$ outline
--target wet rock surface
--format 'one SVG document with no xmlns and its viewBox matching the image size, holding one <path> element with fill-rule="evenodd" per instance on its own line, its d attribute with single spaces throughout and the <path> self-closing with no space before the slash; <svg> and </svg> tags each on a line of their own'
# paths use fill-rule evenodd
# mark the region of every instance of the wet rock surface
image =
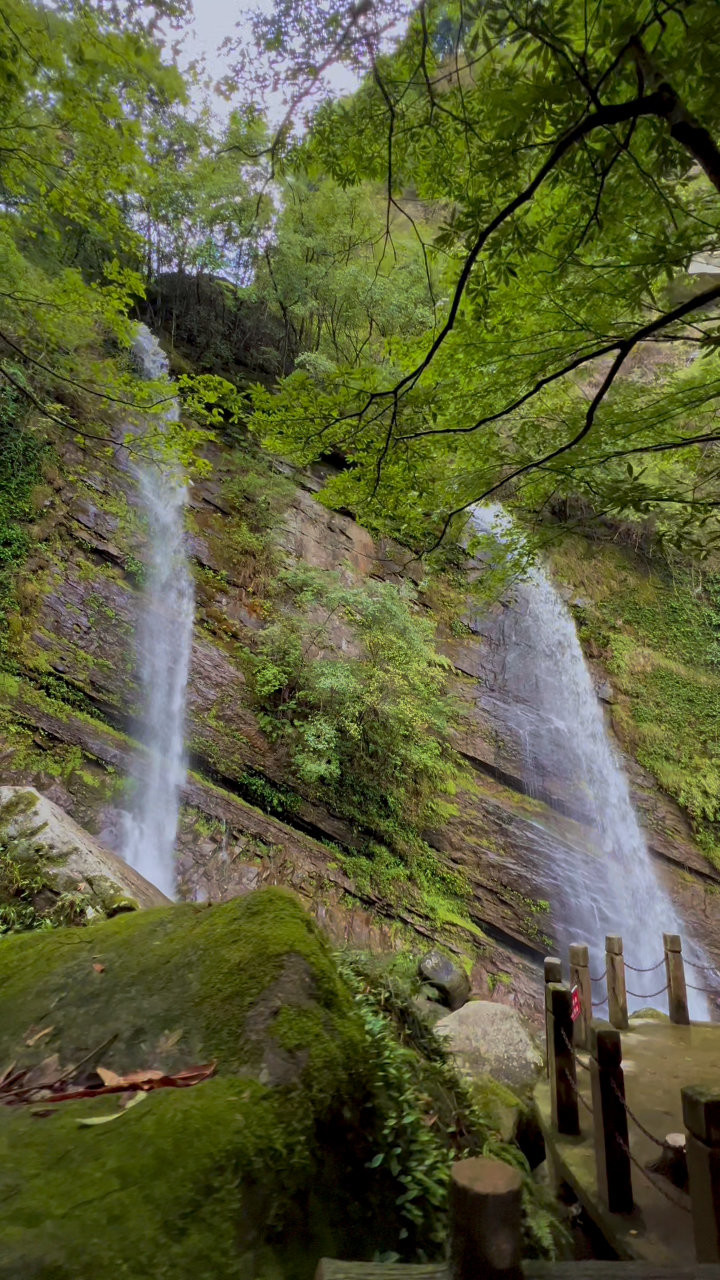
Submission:
<svg viewBox="0 0 720 1280">
<path fill-rule="evenodd" d="M 465 972 L 440 951 L 434 950 L 424 955 L 419 964 L 418 972 L 421 979 L 437 991 L 444 1002 L 452 1010 L 457 1010 L 467 1001 L 471 988 L 470 980 Z"/>
<path fill-rule="evenodd" d="M 4 853 L 21 867 L 39 869 L 42 886 L 37 892 L 38 897 L 71 893 L 81 894 L 96 913 L 112 915 L 122 910 L 168 904 L 167 897 L 114 853 L 103 847 L 52 801 L 30 787 L 1 786 L 0 791 L 0 840 Z"/>
<path fill-rule="evenodd" d="M 66 466 L 83 480 L 57 492 L 58 512 L 50 512 L 28 567 L 22 605 L 19 678 L 0 689 L 0 757 L 3 781 L 34 784 L 116 851 L 129 798 L 123 783 L 135 746 L 137 702 L 133 642 L 145 541 L 132 507 L 132 482 L 121 456 L 101 467 L 72 442 L 61 442 Z M 287 786 L 287 759 L 262 730 L 250 702 L 238 652 L 264 624 L 260 603 L 248 590 L 241 563 L 228 549 L 228 525 L 233 513 L 223 491 L 224 455 L 219 446 L 212 454 L 214 474 L 191 489 L 189 538 L 198 569 L 198 603 L 188 696 L 188 737 L 192 769 L 186 786 L 178 849 L 180 891 L 185 897 L 214 901 L 248 893 L 260 884 L 287 884 L 299 893 L 335 942 L 386 949 L 399 945 L 397 929 L 408 930 L 418 946 L 433 944 L 438 932 L 431 915 L 408 911 L 375 892 L 361 891 L 343 869 L 332 846 L 353 852 L 357 835 L 336 813 L 296 792 L 287 810 L 268 814 L 257 807 L 258 781 Z M 455 666 L 454 686 L 463 710 L 456 743 L 468 762 L 473 785 L 457 797 L 458 814 L 426 837 L 450 869 L 460 871 L 470 887 L 468 912 L 476 933 L 467 939 L 478 955 L 472 977 L 473 993 L 537 1016 L 542 994 L 541 961 L 554 944 L 546 884 L 557 847 L 593 846 L 583 802 L 564 777 L 547 774 L 535 796 L 525 794 L 521 752 L 503 731 L 498 709 L 497 668 L 503 657 L 495 638 L 507 606 L 499 602 L 462 640 L 447 638 L 442 647 Z M 296 485 L 277 534 L 287 563 L 334 569 L 347 577 L 420 578 L 418 567 L 401 547 L 376 542 L 348 516 L 325 509 L 314 497 L 317 480 L 290 471 Z M 720 876 L 694 845 L 685 817 L 638 765 L 628 762 L 633 794 L 662 877 L 714 959 L 720 962 L 720 926 L 714 906 Z M 340 623 L 333 640 L 340 647 L 353 643 Z M 58 688 L 70 702 L 61 706 L 43 693 Z M 597 666 L 596 684 L 606 678 Z"/>
<path fill-rule="evenodd" d="M 521 1090 L 531 1090 L 536 1082 L 542 1069 L 543 1057 L 526 1021 L 518 1011 L 508 1006 L 491 1002 L 473 1000 L 436 1023 L 435 1033 L 444 1038 L 448 1048 L 461 1070 L 472 1078 L 489 1075 L 502 1084 Z"/>
</svg>

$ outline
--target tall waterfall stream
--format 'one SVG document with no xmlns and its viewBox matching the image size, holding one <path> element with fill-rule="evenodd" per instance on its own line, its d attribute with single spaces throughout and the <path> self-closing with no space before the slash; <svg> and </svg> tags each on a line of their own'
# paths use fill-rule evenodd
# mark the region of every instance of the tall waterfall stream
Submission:
<svg viewBox="0 0 720 1280">
<path fill-rule="evenodd" d="M 534 567 L 517 585 L 496 633 L 502 660 L 484 697 L 522 758 L 523 784 L 529 795 L 543 795 L 558 782 L 582 816 L 583 824 L 592 831 L 592 843 L 548 840 L 547 834 L 538 837 L 533 880 L 550 897 L 556 938 L 564 946 L 573 941 L 589 943 L 595 973 L 604 967 L 604 935 L 622 934 L 627 959 L 640 970 L 654 964 L 661 952 L 663 931 L 682 934 L 689 957 L 706 964 L 702 951 L 688 936 L 657 876 L 631 800 L 627 777 L 612 745 L 570 613 L 541 567 Z M 123 852 L 128 862 L 170 897 L 175 895 L 174 850 L 177 832 L 180 792 L 187 772 L 184 745 L 185 706 L 194 614 L 193 584 L 185 545 L 184 522 L 187 488 L 181 468 L 150 462 L 138 469 L 138 489 L 149 532 L 149 562 L 135 644 L 142 704 L 139 717 L 143 750 L 135 761 L 136 794 L 133 812 L 127 814 Z M 140 325 L 134 352 L 146 379 L 167 377 L 169 362 L 147 327 Z M 504 542 L 511 521 L 500 506 L 477 507 L 472 518 L 476 531 Z M 632 989 L 650 993 L 657 989 L 659 972 L 632 974 Z M 702 993 L 688 991 L 692 1019 L 708 1018 L 707 1001 Z M 630 1009 L 654 1003 L 653 996 L 628 996 Z"/>
<path fill-rule="evenodd" d="M 191 652 L 194 612 L 193 582 L 185 546 L 184 522 L 187 488 L 182 469 L 157 461 L 138 468 L 138 488 L 149 537 L 149 562 L 136 638 L 136 655 L 142 702 L 139 718 L 144 749 L 135 762 L 136 793 L 134 811 L 127 815 L 123 852 L 127 862 L 170 897 L 175 897 L 174 851 L 178 822 L 180 792 L 186 776 L 184 733 L 186 691 Z M 169 364 L 156 339 L 146 327 L 141 325 L 133 352 L 146 379 L 167 377 Z M 175 419 L 177 408 L 174 404 L 166 417 Z"/>
<path fill-rule="evenodd" d="M 561 945 L 582 941 L 590 946 L 592 973 L 604 971 L 604 935 L 622 935 L 626 960 L 638 969 L 648 968 L 662 956 L 662 932 L 680 933 L 688 958 L 707 965 L 707 958 L 689 936 L 657 876 L 632 803 L 628 781 L 618 753 L 613 747 L 570 612 L 542 568 L 536 566 L 514 587 L 514 594 L 500 621 L 498 647 L 501 657 L 493 684 L 485 698 L 522 759 L 523 782 L 528 795 L 545 795 L 559 784 L 581 813 L 583 823 L 592 830 L 593 847 L 539 839 L 533 880 L 550 898 L 555 935 Z M 498 504 L 475 509 L 472 519 L 476 532 L 505 541 L 512 521 Z M 662 966 L 651 973 L 629 973 L 628 986 L 640 993 L 655 993 L 665 980 Z M 706 997 L 698 992 L 688 991 L 691 1019 L 700 1021 L 709 1017 Z M 655 1005 L 663 1009 L 665 997 L 652 998 L 627 996 L 630 1010 Z"/>
</svg>

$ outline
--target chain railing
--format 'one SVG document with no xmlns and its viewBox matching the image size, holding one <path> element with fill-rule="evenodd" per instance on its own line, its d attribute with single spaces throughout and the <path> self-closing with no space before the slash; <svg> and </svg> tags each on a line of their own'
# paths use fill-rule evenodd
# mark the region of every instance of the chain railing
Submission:
<svg viewBox="0 0 720 1280">
<path fill-rule="evenodd" d="M 625 961 L 620 937 L 606 939 L 606 970 L 598 976 L 590 975 L 587 946 L 575 944 L 570 950 L 571 986 L 563 982 L 560 960 L 546 959 L 546 1022 L 552 1127 L 560 1134 L 580 1135 L 580 1109 L 591 1121 L 596 1157 L 598 1195 L 611 1212 L 627 1213 L 633 1209 L 633 1173 L 682 1213 L 692 1215 L 698 1262 L 720 1262 L 720 1091 L 688 1086 L 681 1090 L 686 1135 L 653 1133 L 626 1101 L 620 1032 L 628 1027 L 627 996 L 640 1000 L 655 1000 L 667 991 L 670 1022 L 681 1025 L 689 1023 L 687 990 L 700 991 L 719 999 L 720 977 L 714 967 L 688 961 L 693 970 L 718 978 L 718 986 L 700 987 L 686 982 L 680 938 L 664 934 L 664 955 L 654 965 L 641 967 Z M 626 987 L 624 970 L 650 975 L 665 965 L 665 985 L 647 994 Z M 632 1148 L 631 1131 L 635 1131 L 658 1152 L 657 1160 L 643 1162 Z M 600 1000 L 594 1000 L 592 988 L 605 980 L 608 993 Z M 589 1077 L 590 1101 L 577 1079 L 578 1069 Z M 593 1011 L 607 1004 L 609 1023 L 598 1020 Z"/>
</svg>

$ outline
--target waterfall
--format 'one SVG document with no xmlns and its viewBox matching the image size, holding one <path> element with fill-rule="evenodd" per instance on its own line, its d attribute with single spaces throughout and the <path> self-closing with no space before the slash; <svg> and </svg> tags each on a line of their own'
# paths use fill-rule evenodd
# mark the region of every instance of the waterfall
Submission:
<svg viewBox="0 0 720 1280">
<path fill-rule="evenodd" d="M 688 958 L 707 965 L 704 954 L 688 935 L 657 876 L 631 800 L 629 785 L 618 752 L 613 748 L 571 615 L 542 567 L 534 567 L 517 583 L 503 613 L 496 636 L 499 656 L 490 686 L 482 696 L 505 729 L 522 762 L 523 785 L 530 796 L 553 795 L 592 829 L 591 844 L 549 841 L 545 832 L 537 841 L 537 865 L 532 868 L 534 882 L 550 898 L 554 928 L 559 944 L 582 942 L 590 946 L 592 973 L 604 971 L 604 935 L 622 935 L 626 960 L 638 969 L 650 968 L 662 954 L 662 932 L 680 933 Z M 630 1010 L 653 1004 L 662 1009 L 664 997 L 650 998 L 665 982 L 663 966 L 650 973 L 628 972 L 628 987 L 648 995 L 627 998 Z M 472 520 L 476 532 L 505 542 L 512 523 L 503 508 L 491 504 L 474 510 Z M 705 995 L 688 990 L 691 1019 L 702 1020 L 709 1016 Z"/>
<path fill-rule="evenodd" d="M 194 611 L 193 583 L 185 546 L 184 515 L 188 488 L 180 466 L 151 460 L 137 470 L 138 490 L 149 533 L 149 556 L 141 610 L 136 633 L 136 659 L 141 693 L 140 736 L 145 750 L 135 761 L 136 790 L 134 812 L 126 817 L 123 855 L 132 866 L 171 898 L 175 896 L 174 850 L 178 824 L 180 791 L 186 776 L 184 729 L 187 680 L 191 653 Z M 167 378 L 169 364 L 155 337 L 141 325 L 133 351 L 145 379 Z M 176 420 L 178 410 L 175 402 L 167 412 L 167 421 Z"/>
</svg>

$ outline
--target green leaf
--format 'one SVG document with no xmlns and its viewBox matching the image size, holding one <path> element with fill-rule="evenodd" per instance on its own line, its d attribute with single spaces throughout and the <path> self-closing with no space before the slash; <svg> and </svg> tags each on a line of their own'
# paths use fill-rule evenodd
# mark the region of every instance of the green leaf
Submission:
<svg viewBox="0 0 720 1280">
<path fill-rule="evenodd" d="M 148 1097 L 148 1092 L 138 1089 L 128 1101 L 122 1110 L 103 1116 L 96 1116 L 83 1118 L 78 1120 L 78 1127 L 90 1127 L 105 1124 L 115 1120 L 125 1115 L 127 1111 Z"/>
</svg>

